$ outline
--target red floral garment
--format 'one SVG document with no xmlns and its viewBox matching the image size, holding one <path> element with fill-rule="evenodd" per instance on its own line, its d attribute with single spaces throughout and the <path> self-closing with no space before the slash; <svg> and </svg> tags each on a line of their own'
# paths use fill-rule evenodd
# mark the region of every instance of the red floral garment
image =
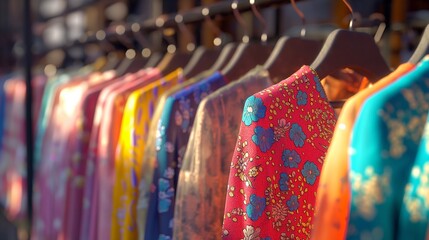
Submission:
<svg viewBox="0 0 429 240">
<path fill-rule="evenodd" d="M 333 133 L 336 121 L 335 114 L 327 99 L 318 77 L 314 71 L 307 66 L 303 66 L 300 70 L 287 79 L 252 96 L 247 99 L 243 111 L 241 127 L 231 165 L 225 207 L 223 229 L 223 239 L 306 239 L 310 238 L 317 189 L 324 158 Z"/>
</svg>

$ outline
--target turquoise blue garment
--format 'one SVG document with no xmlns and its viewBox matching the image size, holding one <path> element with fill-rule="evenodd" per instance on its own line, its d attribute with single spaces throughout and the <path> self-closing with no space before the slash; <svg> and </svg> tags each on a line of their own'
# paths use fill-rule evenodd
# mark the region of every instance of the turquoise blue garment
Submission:
<svg viewBox="0 0 429 240">
<path fill-rule="evenodd" d="M 181 163 L 186 150 L 187 145 L 192 128 L 198 106 L 202 99 L 226 84 L 223 76 L 219 73 L 215 73 L 209 77 L 195 84 L 168 97 L 165 104 L 158 126 L 156 143 L 157 155 L 156 157 L 157 165 L 154 171 L 153 180 L 150 187 L 153 189 L 150 194 L 145 234 L 145 239 L 172 239 L 173 229 L 173 223 L 175 200 L 175 195 Z"/>
<path fill-rule="evenodd" d="M 35 152 L 34 154 L 35 164 L 37 167 L 41 160 L 41 156 L 42 146 L 43 140 L 52 108 L 55 93 L 56 89 L 62 85 L 62 84 L 67 83 L 70 79 L 70 75 L 66 74 L 61 74 L 48 81 L 45 87 L 44 94 L 43 92 L 42 102 L 36 128 L 35 145 Z"/>
<path fill-rule="evenodd" d="M 371 97 L 364 103 L 354 125 L 349 152 L 350 156 L 350 178 L 352 193 L 351 207 L 347 239 L 402 239 L 420 239 L 405 237 L 399 232 L 402 232 L 399 219 L 400 211 L 403 200 L 405 186 L 408 181 L 411 170 L 417 155 L 418 147 L 426 120 L 429 107 L 429 61 L 425 60 L 414 70 Z"/>
<path fill-rule="evenodd" d="M 419 147 L 416 160 L 411 172 L 409 180 L 405 192 L 400 215 L 400 226 L 399 239 L 425 239 L 428 227 L 429 213 L 429 116 L 427 120 L 422 138 Z"/>
</svg>

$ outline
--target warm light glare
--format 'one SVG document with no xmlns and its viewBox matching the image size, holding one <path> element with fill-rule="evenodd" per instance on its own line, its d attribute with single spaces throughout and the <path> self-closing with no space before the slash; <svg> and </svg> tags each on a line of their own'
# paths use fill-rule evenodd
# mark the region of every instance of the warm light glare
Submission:
<svg viewBox="0 0 429 240">
<path fill-rule="evenodd" d="M 121 25 L 118 25 L 116 28 L 116 33 L 119 35 L 123 35 L 125 32 L 126 31 L 125 26 Z"/>
<path fill-rule="evenodd" d="M 242 42 L 244 43 L 248 43 L 250 39 L 249 40 L 249 36 L 245 35 L 242 37 Z"/>
<path fill-rule="evenodd" d="M 220 46 L 222 44 L 222 40 L 218 37 L 217 37 L 213 40 L 213 44 L 216 46 Z"/>
<path fill-rule="evenodd" d="M 231 4 L 231 8 L 235 10 L 236 8 L 237 10 L 238 4 L 235 2 Z"/>
<path fill-rule="evenodd" d="M 175 16 L 175 19 L 176 23 L 181 23 L 183 20 L 183 16 L 179 14 Z"/>
<path fill-rule="evenodd" d="M 131 49 L 128 49 L 126 52 L 126 57 L 129 59 L 134 59 L 136 55 L 136 54 L 135 50 Z"/>
<path fill-rule="evenodd" d="M 205 16 L 209 15 L 209 9 L 207 8 L 203 8 L 202 11 L 202 15 Z"/>
<path fill-rule="evenodd" d="M 139 32 L 141 28 L 140 24 L 138 23 L 133 23 L 131 26 L 131 30 L 134 32 Z"/>
<path fill-rule="evenodd" d="M 194 43 L 188 43 L 187 46 L 187 50 L 191 52 L 192 51 L 194 51 L 196 46 L 195 45 Z"/>
<path fill-rule="evenodd" d="M 151 50 L 148 48 L 144 48 L 142 51 L 142 55 L 145 59 L 146 58 L 150 57 L 151 53 Z"/>
<path fill-rule="evenodd" d="M 261 35 L 261 40 L 262 42 L 266 42 L 268 38 L 267 34 L 265 33 Z"/>
<path fill-rule="evenodd" d="M 57 71 L 57 70 L 56 66 L 52 64 L 49 64 L 45 66 L 44 71 L 44 72 L 47 77 L 51 77 L 55 76 L 55 75 Z"/>
<path fill-rule="evenodd" d="M 162 27 L 163 26 L 165 21 L 164 20 L 164 19 L 160 17 L 156 19 L 155 25 L 158 27 Z"/>
<path fill-rule="evenodd" d="M 97 40 L 101 41 L 105 39 L 106 35 L 106 34 L 103 30 L 99 30 L 98 32 L 97 30 L 96 36 Z"/>
<path fill-rule="evenodd" d="M 176 50 L 176 46 L 171 44 L 169 46 L 168 44 L 167 51 L 170 53 L 174 53 Z"/>
<path fill-rule="evenodd" d="M 251 0 L 249 1 L 251 5 L 255 4 L 255 0 Z"/>
</svg>

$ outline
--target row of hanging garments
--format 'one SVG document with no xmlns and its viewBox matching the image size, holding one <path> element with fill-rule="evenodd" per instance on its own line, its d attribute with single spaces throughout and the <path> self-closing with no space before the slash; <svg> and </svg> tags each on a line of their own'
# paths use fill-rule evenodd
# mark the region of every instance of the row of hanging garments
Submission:
<svg viewBox="0 0 429 240">
<path fill-rule="evenodd" d="M 429 31 L 425 31 L 420 44 L 410 61 L 393 70 L 388 67 L 372 37 L 366 33 L 335 29 L 323 43 L 303 38 L 282 37 L 275 43 L 231 43 L 215 49 L 198 48 L 193 54 L 167 53 L 160 62 L 150 61 L 144 64 L 140 59 L 124 59 L 121 64 L 100 61 L 77 70 L 62 70 L 50 77 L 40 76 L 34 78 L 35 174 L 32 239 L 232 239 L 425 239 L 428 227 L 429 204 L 428 199 L 427 132 L 427 115 L 429 111 L 429 59 L 423 59 L 427 52 Z M 25 158 L 24 109 L 25 84 L 19 75 L 0 77 L 0 117 L 0 164 L 0 198 L 10 216 L 17 217 L 25 212 Z"/>
</svg>

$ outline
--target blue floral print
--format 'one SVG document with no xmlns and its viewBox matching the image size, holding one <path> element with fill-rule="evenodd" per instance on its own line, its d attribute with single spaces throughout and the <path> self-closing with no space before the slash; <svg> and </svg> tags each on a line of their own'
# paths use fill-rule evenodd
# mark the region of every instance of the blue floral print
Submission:
<svg viewBox="0 0 429 240">
<path fill-rule="evenodd" d="M 305 139 L 306 141 L 306 136 L 303 131 L 300 125 L 293 123 L 290 131 L 289 134 L 290 139 L 293 141 L 296 147 L 302 147 L 304 144 Z"/>
<path fill-rule="evenodd" d="M 284 150 L 282 154 L 282 158 L 284 166 L 287 167 L 293 168 L 297 168 L 299 163 L 301 162 L 301 159 L 298 153 L 294 150 Z"/>
<path fill-rule="evenodd" d="M 286 174 L 288 173 L 281 173 L 280 176 L 279 184 L 281 192 L 282 191 L 286 191 L 290 188 L 288 186 L 289 176 Z"/>
<path fill-rule="evenodd" d="M 293 211 L 297 210 L 299 206 L 298 197 L 296 195 L 292 195 L 290 199 L 287 202 L 288 209 L 291 211 Z"/>
<path fill-rule="evenodd" d="M 326 95 L 322 85 L 318 76 L 314 76 L 314 78 L 313 79 L 316 84 L 316 89 L 323 98 L 326 98 Z"/>
<path fill-rule="evenodd" d="M 158 151 L 162 150 L 161 149 L 163 138 L 163 137 L 165 134 L 165 127 L 162 122 L 163 121 L 159 120 L 156 133 L 156 150 Z"/>
<path fill-rule="evenodd" d="M 312 185 L 315 183 L 316 179 L 320 174 L 320 172 L 316 165 L 313 162 L 307 161 L 304 166 L 304 167 L 301 171 L 302 175 L 305 177 L 307 183 L 311 185 Z"/>
<path fill-rule="evenodd" d="M 304 92 L 300 90 L 299 92 L 298 90 L 297 97 L 298 102 L 297 100 L 297 102 L 299 106 L 302 106 L 307 104 L 307 94 Z"/>
<path fill-rule="evenodd" d="M 243 111 L 242 120 L 246 126 L 250 126 L 253 122 L 255 122 L 264 117 L 265 117 L 266 108 L 263 104 L 263 103 L 261 99 L 254 96 L 250 96 L 246 101 Z"/>
<path fill-rule="evenodd" d="M 274 132 L 272 128 L 264 129 L 263 127 L 257 126 L 254 131 L 255 133 L 252 137 L 252 141 L 260 148 L 262 152 L 267 152 L 271 147 L 274 142 Z"/>
<path fill-rule="evenodd" d="M 177 126 L 180 126 L 183 132 L 187 132 L 190 127 L 190 120 L 192 113 L 193 115 L 192 110 L 190 104 L 190 100 L 188 99 L 181 99 L 179 103 L 179 110 L 176 110 L 175 115 L 175 121 Z"/>
<path fill-rule="evenodd" d="M 256 221 L 262 214 L 265 209 L 266 205 L 266 199 L 263 197 L 258 197 L 257 195 L 253 194 L 250 197 L 250 203 L 247 205 L 246 210 L 248 216 L 254 221 Z"/>
<path fill-rule="evenodd" d="M 168 180 L 161 178 L 160 178 L 158 182 L 159 190 L 159 197 L 160 201 L 158 207 L 158 212 L 160 213 L 167 212 L 170 206 L 172 201 L 171 199 L 174 195 L 174 190 L 175 189 L 171 188 L 170 183 Z"/>
</svg>

